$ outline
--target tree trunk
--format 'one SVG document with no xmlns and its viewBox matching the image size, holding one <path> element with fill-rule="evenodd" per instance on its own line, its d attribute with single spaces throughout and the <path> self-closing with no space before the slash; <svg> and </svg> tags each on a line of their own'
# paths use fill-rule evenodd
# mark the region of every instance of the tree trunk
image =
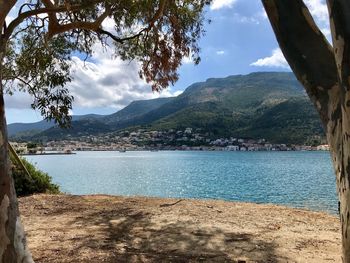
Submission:
<svg viewBox="0 0 350 263">
<path fill-rule="evenodd" d="M 342 258 L 343 262 L 350 262 L 350 237 L 348 232 L 349 224 L 349 212 L 350 198 L 349 179 L 350 171 L 346 169 L 348 161 L 344 153 L 350 150 L 350 142 L 344 138 L 350 133 L 350 129 L 344 127 L 344 123 L 349 122 L 344 115 L 340 101 L 343 100 L 339 96 L 339 102 L 332 104 L 336 107 L 329 109 L 333 116 L 333 119 L 329 121 L 326 132 L 331 154 L 333 164 L 336 176 L 336 181 L 339 204 L 339 213 L 341 226 L 342 242 Z"/>
<path fill-rule="evenodd" d="M 311 100 L 318 111 L 321 118 L 330 148 L 333 163 L 336 175 L 337 190 L 339 199 L 339 209 L 342 237 L 342 261 L 350 263 L 350 134 L 350 0 L 327 0 L 330 16 L 330 22 L 333 41 L 333 48 L 328 42 L 315 23 L 309 11 L 302 0 L 287 1 L 283 0 L 262 0 L 264 6 L 276 36 L 278 42 L 284 55 L 296 76 L 303 85 Z"/>
<path fill-rule="evenodd" d="M 14 186 L 14 182 L 10 170 L 10 165 L 8 149 L 7 126 L 5 116 L 5 109 L 3 93 L 2 65 L 4 50 L 5 50 L 4 45 L 0 45 L 4 47 L 0 49 L 0 263 L 30 263 L 34 262 L 27 247 L 24 232 L 19 215 L 18 204 Z"/>
<path fill-rule="evenodd" d="M 342 119 L 337 126 L 333 131 L 333 134 L 329 133 L 328 136 L 329 143 L 331 146 L 331 150 L 333 162 L 336 174 L 337 189 L 339 200 L 339 209 L 340 219 L 341 225 L 343 262 L 350 262 L 350 223 L 349 219 L 350 203 L 350 189 L 349 185 L 350 167 L 350 142 L 348 137 L 350 133 L 349 125 L 350 121 L 343 110 L 342 115 Z"/>
<path fill-rule="evenodd" d="M 336 128 L 327 132 L 332 148 L 333 161 L 336 173 L 338 193 L 340 204 L 340 210 L 339 208 L 342 236 L 342 242 L 343 262 L 350 262 L 350 174 L 350 30 L 350 2 L 347 0 L 327 0 L 333 44 L 334 55 L 336 63 L 336 71 L 338 75 L 338 79 L 339 99 L 337 100 L 338 108 L 335 112 L 335 119 L 339 119 L 336 123 L 332 122 L 331 125 L 336 125 Z"/>
</svg>

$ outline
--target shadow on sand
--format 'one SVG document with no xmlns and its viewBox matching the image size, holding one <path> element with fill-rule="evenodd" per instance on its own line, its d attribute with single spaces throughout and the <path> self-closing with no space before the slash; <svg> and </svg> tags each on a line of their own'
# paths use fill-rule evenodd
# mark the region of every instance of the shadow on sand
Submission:
<svg viewBox="0 0 350 263">
<path fill-rule="evenodd" d="M 226 232 L 216 226 L 190 221 L 169 219 L 155 222 L 151 214 L 147 213 L 140 209 L 112 205 L 100 211 L 91 213 L 81 210 L 81 215 L 69 221 L 65 227 L 72 228 L 76 227 L 84 230 L 84 237 L 77 239 L 70 251 L 65 251 L 69 256 L 70 262 L 85 262 L 78 259 L 86 250 L 95 252 L 90 254 L 88 262 L 210 262 L 277 262 L 274 243 L 267 243 L 255 236 L 248 233 Z M 58 215 L 67 211 L 56 211 Z"/>
</svg>

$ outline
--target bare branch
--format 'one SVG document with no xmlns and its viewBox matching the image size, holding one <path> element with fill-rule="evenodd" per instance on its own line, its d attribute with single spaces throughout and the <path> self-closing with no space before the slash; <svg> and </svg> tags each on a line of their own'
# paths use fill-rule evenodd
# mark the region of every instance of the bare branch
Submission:
<svg viewBox="0 0 350 263">
<path fill-rule="evenodd" d="M 148 31 L 152 28 L 159 18 L 161 18 L 164 12 L 165 7 L 166 3 L 166 0 L 161 0 L 159 6 L 159 7 L 155 14 L 149 22 L 148 26 L 142 29 L 137 33 L 133 35 L 125 37 L 119 37 L 108 31 L 101 29 L 103 28 L 97 28 L 99 29 L 95 30 L 96 33 L 103 34 L 108 36 L 115 41 L 119 43 L 122 43 L 129 40 L 135 39 L 143 35 L 143 33 Z"/>
<path fill-rule="evenodd" d="M 18 12 L 18 16 L 22 14 L 24 12 L 22 12 L 25 7 L 27 7 L 31 10 L 32 10 L 34 9 L 30 7 L 34 7 L 37 5 L 34 4 L 26 3 L 24 4 L 20 7 Z"/>
<path fill-rule="evenodd" d="M 103 34 L 106 35 L 115 41 L 119 43 L 122 43 L 126 41 L 134 39 L 141 36 L 143 34 L 140 32 L 134 35 L 128 37 L 122 38 L 119 37 L 108 31 L 104 30 L 100 28 L 95 31 L 95 32 L 99 34 Z"/>
<path fill-rule="evenodd" d="M 17 80 L 21 82 L 25 85 L 29 87 L 29 89 L 34 90 L 34 88 L 31 84 L 30 82 L 32 81 L 27 81 L 24 79 L 18 76 L 12 76 L 12 80 L 16 79 Z"/>
</svg>

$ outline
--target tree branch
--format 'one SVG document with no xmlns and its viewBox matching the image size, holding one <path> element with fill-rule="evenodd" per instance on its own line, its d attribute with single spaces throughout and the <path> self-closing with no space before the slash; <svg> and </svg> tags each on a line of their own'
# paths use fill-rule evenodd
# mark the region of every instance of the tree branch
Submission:
<svg viewBox="0 0 350 263">
<path fill-rule="evenodd" d="M 59 25 L 56 14 L 56 12 L 48 12 L 49 20 L 49 32 Z M 42 0 L 43 3 L 46 8 L 51 8 L 49 9 L 55 8 L 55 5 L 50 1 L 52 0 Z"/>
<path fill-rule="evenodd" d="M 302 0 L 295 0 L 291 1 L 281 0 L 262 0 L 263 4 L 276 36 L 278 42 L 284 55 L 293 71 L 298 79 L 304 86 L 311 100 L 315 105 L 320 115 L 324 125 L 326 127 L 331 114 L 328 109 L 328 105 L 333 96 L 337 96 L 336 92 L 330 90 L 334 89 L 338 89 L 338 79 L 335 60 L 333 54 L 333 49 L 315 23 L 309 11 Z"/>
<path fill-rule="evenodd" d="M 158 19 L 162 17 L 165 9 L 166 1 L 167 0 L 160 0 L 159 8 L 149 22 L 148 26 L 144 28 L 137 33 L 133 35 L 125 37 L 119 37 L 108 31 L 101 29 L 103 28 L 98 28 L 95 32 L 100 34 L 104 34 L 108 36 L 118 43 L 122 43 L 126 41 L 134 39 L 139 37 L 145 32 L 149 31 L 154 25 L 157 21 Z"/>
<path fill-rule="evenodd" d="M 52 28 L 51 32 L 49 31 L 48 38 L 52 37 L 53 35 L 69 31 L 73 29 L 77 29 L 90 30 L 99 33 L 104 34 L 110 37 L 115 41 L 121 43 L 125 41 L 133 39 L 138 37 L 142 35 L 142 33 L 151 29 L 159 18 L 163 15 L 167 0 L 160 0 L 159 7 L 154 15 L 149 22 L 148 26 L 140 31 L 136 34 L 128 37 L 121 38 L 116 36 L 112 33 L 102 29 L 100 27 L 102 23 L 112 12 L 112 8 L 107 5 L 105 12 L 93 22 L 89 22 L 77 21 L 62 25 L 58 25 L 54 28 Z M 42 0 L 47 1 L 51 3 L 50 0 Z"/>
<path fill-rule="evenodd" d="M 50 8 L 41 8 L 28 11 L 22 13 L 17 16 L 8 26 L 5 32 L 4 33 L 4 39 L 9 39 L 16 28 L 18 26 L 26 19 L 30 17 L 35 16 L 42 14 L 47 13 L 47 14 L 52 13 L 66 12 L 68 11 L 66 6 L 56 6 L 58 7 Z M 84 7 L 80 5 L 75 5 L 71 7 L 71 10 L 76 11 L 80 10 Z"/>
<path fill-rule="evenodd" d="M 27 81 L 22 78 L 18 76 L 12 76 L 12 79 L 15 79 L 21 82 L 25 85 L 29 87 L 29 89 L 34 90 L 34 87 L 29 83 L 32 81 Z"/>
<path fill-rule="evenodd" d="M 13 8 L 17 1 L 18 0 L 0 0 L 0 28 L 2 32 L 5 22 L 6 18 L 11 9 Z M 2 33 L 1 31 L 0 34 Z"/>
<path fill-rule="evenodd" d="M 63 33 L 74 29 L 80 29 L 94 31 L 96 32 L 100 27 L 102 23 L 108 16 L 112 14 L 112 10 L 110 6 L 106 6 L 105 10 L 94 22 L 77 21 L 61 25 L 57 24 L 55 26 L 49 27 L 49 31 L 47 37 L 50 38 L 57 34 Z"/>
<path fill-rule="evenodd" d="M 119 43 L 122 43 L 126 41 L 134 39 L 141 36 L 143 31 L 141 31 L 138 33 L 134 35 L 126 37 L 121 38 L 108 31 L 104 30 L 100 28 L 98 28 L 95 32 L 99 34 L 103 34 L 108 36 L 109 37 L 113 40 Z"/>
</svg>

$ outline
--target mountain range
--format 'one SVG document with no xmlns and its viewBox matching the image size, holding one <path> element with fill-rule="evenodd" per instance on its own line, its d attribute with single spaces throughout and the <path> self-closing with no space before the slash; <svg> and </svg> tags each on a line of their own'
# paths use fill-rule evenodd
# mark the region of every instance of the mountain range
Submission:
<svg viewBox="0 0 350 263">
<path fill-rule="evenodd" d="M 264 138 L 272 142 L 283 143 L 309 144 L 314 140 L 324 139 L 324 133 L 317 113 L 307 96 L 303 88 L 291 72 L 259 72 L 246 75 L 237 75 L 224 78 L 210 78 L 205 81 L 192 84 L 181 94 L 175 97 L 136 101 L 131 103 L 123 109 L 110 115 L 93 115 L 73 116 L 71 129 L 62 129 L 54 126 L 54 123 L 44 121 L 26 124 L 20 123 L 8 124 L 9 135 L 12 139 L 41 140 L 61 139 L 78 137 L 84 135 L 94 135 L 108 133 L 125 129 L 132 130 L 141 128 L 148 130 L 166 130 L 171 129 L 182 130 L 188 127 L 203 131 L 213 138 L 217 137 Z"/>
</svg>

